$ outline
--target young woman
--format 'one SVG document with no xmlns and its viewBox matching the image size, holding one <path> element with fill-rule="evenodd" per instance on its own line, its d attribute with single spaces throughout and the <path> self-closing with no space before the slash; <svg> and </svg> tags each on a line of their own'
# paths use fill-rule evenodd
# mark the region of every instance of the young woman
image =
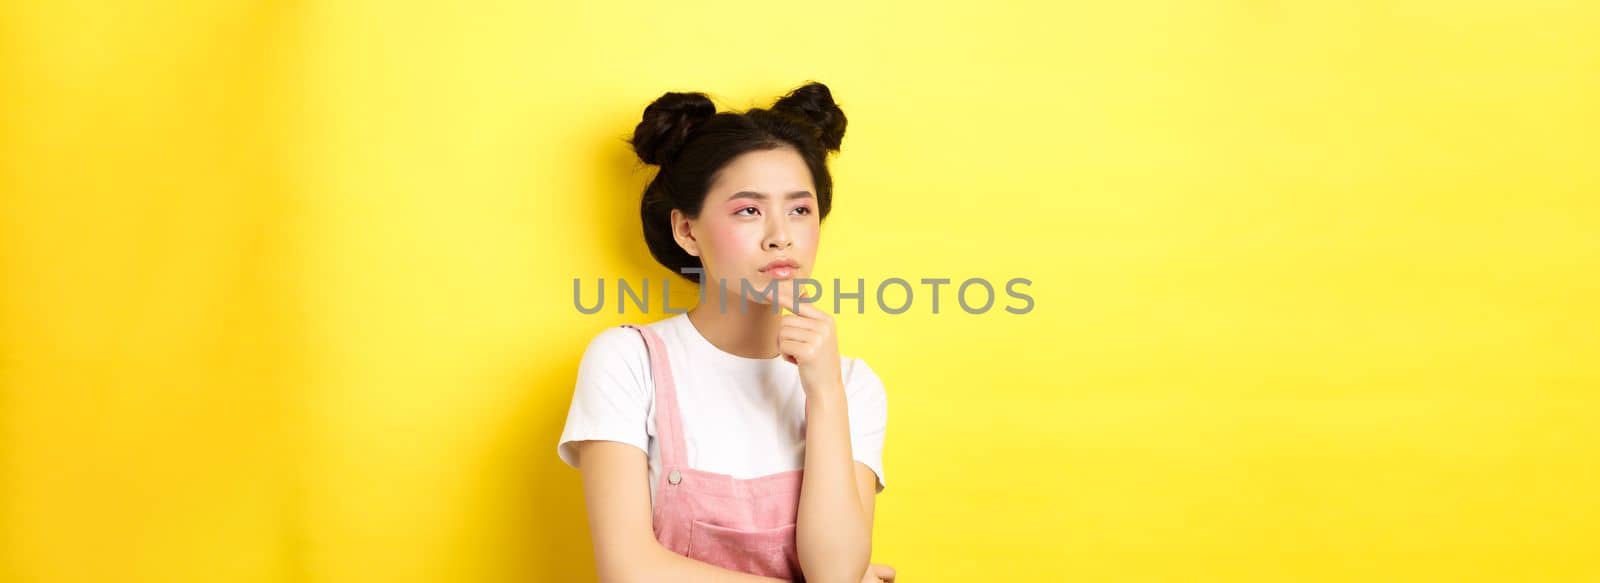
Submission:
<svg viewBox="0 0 1600 583">
<path fill-rule="evenodd" d="M 839 150 L 847 120 L 824 84 L 809 83 L 780 98 L 769 108 L 723 113 L 702 93 L 666 93 L 646 108 L 630 142 L 642 161 L 660 168 L 644 192 L 640 208 L 645 242 L 658 262 L 700 286 L 700 302 L 689 311 L 642 325 L 625 325 L 602 330 L 586 347 L 557 454 L 581 474 L 600 581 L 797 581 L 851 583 L 893 581 L 894 569 L 870 562 L 874 499 L 884 487 L 882 457 L 887 415 L 885 388 L 862 359 L 840 356 L 831 315 L 797 297 L 796 280 L 812 273 L 822 222 L 831 208 L 832 182 L 826 163 L 827 153 Z"/>
</svg>

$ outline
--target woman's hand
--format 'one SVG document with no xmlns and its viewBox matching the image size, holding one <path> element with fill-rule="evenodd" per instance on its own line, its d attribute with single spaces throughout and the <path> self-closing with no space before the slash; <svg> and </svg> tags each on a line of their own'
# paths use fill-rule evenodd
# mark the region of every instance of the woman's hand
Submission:
<svg viewBox="0 0 1600 583">
<path fill-rule="evenodd" d="M 893 583 L 895 579 L 896 574 L 894 569 L 887 564 L 869 564 L 868 570 L 863 576 L 861 583 Z"/>
<path fill-rule="evenodd" d="M 778 348 L 786 360 L 798 366 L 804 390 L 810 395 L 814 391 L 832 386 L 842 391 L 842 379 L 834 323 L 830 315 L 810 303 L 801 301 L 796 307 L 798 280 L 778 280 L 776 296 L 779 307 L 796 313 L 783 316 L 778 339 Z"/>
</svg>

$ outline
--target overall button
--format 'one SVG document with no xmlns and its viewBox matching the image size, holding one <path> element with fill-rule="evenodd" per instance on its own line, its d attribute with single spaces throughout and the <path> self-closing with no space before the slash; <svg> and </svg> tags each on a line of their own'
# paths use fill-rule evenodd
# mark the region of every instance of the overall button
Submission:
<svg viewBox="0 0 1600 583">
<path fill-rule="evenodd" d="M 681 475 L 678 470 L 674 470 L 670 472 L 668 479 L 669 483 L 675 485 L 681 483 Z"/>
</svg>

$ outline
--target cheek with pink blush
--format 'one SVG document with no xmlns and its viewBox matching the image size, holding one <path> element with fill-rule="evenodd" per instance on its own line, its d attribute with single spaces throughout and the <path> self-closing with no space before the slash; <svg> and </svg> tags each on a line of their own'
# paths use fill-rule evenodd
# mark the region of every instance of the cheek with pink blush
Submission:
<svg viewBox="0 0 1600 583">
<path fill-rule="evenodd" d="M 759 261 L 754 257 L 759 249 L 761 234 L 759 229 L 729 221 L 710 221 L 705 224 L 707 237 L 702 249 L 704 256 L 703 260 L 715 269 L 726 271 L 738 271 L 741 264 Z M 726 277 L 738 277 L 730 272 Z"/>
</svg>

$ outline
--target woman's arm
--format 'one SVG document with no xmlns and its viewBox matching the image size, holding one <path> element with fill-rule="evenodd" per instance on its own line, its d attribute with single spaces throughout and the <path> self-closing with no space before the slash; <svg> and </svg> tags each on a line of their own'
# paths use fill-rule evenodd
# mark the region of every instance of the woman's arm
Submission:
<svg viewBox="0 0 1600 583">
<path fill-rule="evenodd" d="M 871 470 L 853 460 L 847 398 L 841 372 L 833 319 L 829 314 L 797 298 L 798 286 L 779 285 L 771 297 L 782 307 L 794 313 L 783 317 L 778 342 L 780 352 L 797 365 L 806 397 L 805 460 L 797 523 L 797 541 L 800 566 L 809 583 L 859 583 L 868 570 L 871 552 L 872 508 L 876 482 Z"/>
<path fill-rule="evenodd" d="M 644 452 L 631 445 L 613 441 L 592 440 L 578 442 L 577 450 L 599 582 L 603 583 L 664 582 L 698 582 L 731 583 L 782 582 L 778 579 L 757 576 L 722 568 L 677 554 L 660 545 L 653 535 L 648 478 L 648 462 Z M 849 583 L 860 582 L 860 572 Z"/>
<path fill-rule="evenodd" d="M 853 461 L 851 449 L 845 393 L 841 384 L 833 388 L 808 391 L 804 472 L 797 521 L 797 542 L 801 567 L 809 583 L 858 583 L 868 568 L 871 551 L 872 516 L 875 496 L 876 476 L 865 464 Z"/>
</svg>

